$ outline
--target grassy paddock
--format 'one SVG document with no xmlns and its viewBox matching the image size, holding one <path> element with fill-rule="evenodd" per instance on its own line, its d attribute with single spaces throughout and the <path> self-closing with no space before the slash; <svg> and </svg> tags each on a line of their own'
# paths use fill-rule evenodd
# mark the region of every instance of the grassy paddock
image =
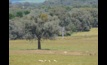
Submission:
<svg viewBox="0 0 107 65">
<path fill-rule="evenodd" d="M 71 36 L 66 37 L 63 39 L 60 37 L 59 37 L 55 40 L 43 40 L 41 41 L 42 45 L 42 50 L 37 50 L 37 41 L 35 40 L 31 41 L 25 40 L 10 40 L 9 43 L 9 65 L 98 65 L 98 56 L 97 58 L 98 54 L 98 28 L 92 28 L 91 31 L 87 32 L 83 32 L 75 33 Z M 37 60 L 51 60 L 51 62 L 40 62 Z M 52 61 L 55 60 L 54 59 L 58 61 L 56 62 Z"/>
<path fill-rule="evenodd" d="M 98 60 L 97 56 L 79 56 L 71 55 L 73 56 L 69 55 L 53 55 L 49 54 L 51 55 L 45 54 L 47 55 L 43 54 L 26 54 L 28 55 L 24 54 L 26 55 L 23 54 L 21 55 L 10 55 L 10 65 L 98 65 L 97 60 L 98 62 L 97 58 Z M 37 60 L 49 60 L 52 62 L 45 61 L 47 62 L 40 62 Z M 56 62 L 52 61 L 54 60 L 58 61 Z"/>
</svg>

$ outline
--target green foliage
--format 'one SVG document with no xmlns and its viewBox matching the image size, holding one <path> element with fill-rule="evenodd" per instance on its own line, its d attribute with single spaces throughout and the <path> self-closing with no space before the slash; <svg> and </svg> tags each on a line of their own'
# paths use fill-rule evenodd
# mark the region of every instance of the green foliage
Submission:
<svg viewBox="0 0 107 65">
<path fill-rule="evenodd" d="M 57 34 L 58 30 L 58 26 L 57 22 L 59 21 L 55 20 L 54 22 L 51 18 L 50 20 L 49 17 L 53 18 L 47 14 L 41 14 L 36 17 L 32 18 L 32 20 L 29 20 L 31 21 L 27 23 L 27 21 L 25 26 L 27 27 L 25 27 L 26 29 L 27 30 L 33 34 L 34 36 L 35 34 L 37 38 L 43 38 L 41 37 L 45 38 L 49 38 L 54 36 L 54 34 Z"/>
<path fill-rule="evenodd" d="M 16 39 L 21 39 L 19 38 L 28 39 L 32 39 L 36 37 L 37 39 L 37 35 L 42 34 L 42 35 L 40 36 L 43 38 L 53 38 L 53 37 L 58 35 L 62 35 L 62 34 L 60 31 L 62 30 L 58 28 L 60 27 L 64 27 L 66 32 L 65 35 L 69 35 L 71 34 L 67 33 L 68 31 L 72 33 L 74 32 L 85 31 L 91 31 L 89 30 L 93 27 L 98 27 L 98 13 L 97 0 L 53 0 L 49 0 L 39 5 L 34 3 L 30 3 L 26 2 L 27 3 L 20 3 L 14 4 L 10 3 L 11 5 L 11 7 L 9 9 L 9 20 L 11 20 L 11 24 L 9 21 L 9 38 Z M 45 31 L 45 33 L 41 34 L 43 33 L 41 32 Z M 32 29 L 32 32 L 31 30 L 29 29 Z M 23 30 L 23 34 L 22 32 Z M 57 34 L 56 32 L 57 30 Z M 30 30 L 30 33 L 29 31 Z M 53 34 L 54 33 L 56 34 Z"/>
<path fill-rule="evenodd" d="M 69 31 L 67 31 L 65 35 L 66 36 L 71 36 L 71 32 Z"/>
<path fill-rule="evenodd" d="M 9 20 L 9 33 L 10 37 L 9 35 L 10 39 L 22 39 L 24 34 L 25 34 L 24 31 L 24 26 L 23 19 L 16 18 L 12 20 Z"/>
<path fill-rule="evenodd" d="M 24 11 L 25 16 L 26 15 L 30 13 L 29 11 Z"/>
<path fill-rule="evenodd" d="M 93 17 L 89 11 L 85 8 L 77 8 L 79 9 L 75 8 L 73 10 L 72 8 L 72 13 L 69 14 L 71 14 L 72 22 L 74 22 L 75 25 L 78 31 L 89 31 L 92 25 L 91 22 L 93 22 L 93 18 L 91 17 Z"/>
<path fill-rule="evenodd" d="M 16 16 L 19 17 L 23 17 L 23 13 L 20 11 L 16 13 Z"/>
<path fill-rule="evenodd" d="M 10 13 L 9 14 L 9 19 L 12 19 L 16 16 Z"/>
</svg>

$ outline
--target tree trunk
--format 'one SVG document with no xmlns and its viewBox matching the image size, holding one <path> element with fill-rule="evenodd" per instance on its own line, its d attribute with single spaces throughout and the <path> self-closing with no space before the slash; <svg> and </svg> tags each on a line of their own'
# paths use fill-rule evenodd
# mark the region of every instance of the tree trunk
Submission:
<svg viewBox="0 0 107 65">
<path fill-rule="evenodd" d="M 42 38 L 38 38 L 38 49 L 41 49 L 41 41 L 40 43 L 41 39 Z"/>
<path fill-rule="evenodd" d="M 65 29 L 66 28 L 62 27 L 62 40 L 64 37 L 64 33 Z"/>
</svg>

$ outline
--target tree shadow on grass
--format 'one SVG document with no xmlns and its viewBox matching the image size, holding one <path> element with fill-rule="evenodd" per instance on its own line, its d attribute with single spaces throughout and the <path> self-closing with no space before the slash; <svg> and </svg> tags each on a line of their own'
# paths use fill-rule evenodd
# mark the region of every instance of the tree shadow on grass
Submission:
<svg viewBox="0 0 107 65">
<path fill-rule="evenodd" d="M 52 50 L 50 49 L 19 49 L 22 50 Z"/>
</svg>

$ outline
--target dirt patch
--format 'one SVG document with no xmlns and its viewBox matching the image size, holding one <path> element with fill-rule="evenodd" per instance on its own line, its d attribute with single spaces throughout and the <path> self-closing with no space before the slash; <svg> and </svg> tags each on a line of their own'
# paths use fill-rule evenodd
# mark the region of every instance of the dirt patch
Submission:
<svg viewBox="0 0 107 65">
<path fill-rule="evenodd" d="M 60 51 L 56 50 L 58 51 L 54 50 L 11 50 L 10 49 L 9 54 L 55 54 L 68 55 L 90 55 L 88 54 L 83 52 L 75 51 Z"/>
</svg>

